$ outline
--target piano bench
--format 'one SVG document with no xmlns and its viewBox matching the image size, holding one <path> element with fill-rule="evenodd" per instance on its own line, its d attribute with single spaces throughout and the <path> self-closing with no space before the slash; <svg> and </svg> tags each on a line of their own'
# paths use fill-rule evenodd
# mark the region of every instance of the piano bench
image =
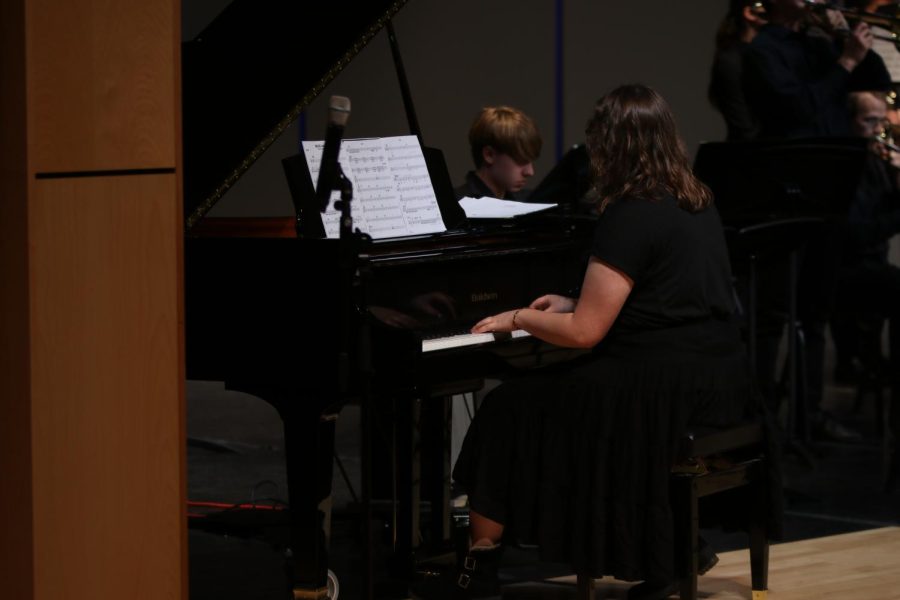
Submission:
<svg viewBox="0 0 900 600">
<path fill-rule="evenodd" d="M 745 522 L 749 537 L 751 565 L 752 600 L 765 600 L 767 593 L 768 558 L 766 457 L 763 425 L 756 423 L 705 433 L 691 433 L 681 441 L 678 463 L 673 467 L 670 480 L 670 499 L 675 525 L 675 545 L 676 575 L 679 579 L 681 600 L 698 600 L 699 528 L 698 499 L 733 489 L 743 489 L 749 501 L 747 505 L 750 509 Z M 577 597 L 581 600 L 593 599 L 594 583 L 590 574 L 578 573 L 577 578 Z M 743 458 L 726 459 L 728 453 L 743 454 Z"/>
</svg>

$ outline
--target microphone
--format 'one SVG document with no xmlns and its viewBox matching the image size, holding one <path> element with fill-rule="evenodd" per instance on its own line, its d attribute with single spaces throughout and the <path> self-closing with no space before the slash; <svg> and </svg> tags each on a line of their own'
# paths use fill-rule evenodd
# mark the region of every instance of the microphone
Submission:
<svg viewBox="0 0 900 600">
<path fill-rule="evenodd" d="M 316 188 L 316 201 L 322 213 L 326 210 L 333 190 L 338 182 L 338 158 L 343 131 L 350 112 L 350 99 L 343 96 L 332 96 L 330 99 L 328 124 Z"/>
</svg>

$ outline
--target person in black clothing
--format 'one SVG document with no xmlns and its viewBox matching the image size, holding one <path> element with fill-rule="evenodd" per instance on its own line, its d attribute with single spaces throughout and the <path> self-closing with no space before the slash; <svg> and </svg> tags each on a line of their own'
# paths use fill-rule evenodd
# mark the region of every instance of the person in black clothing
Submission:
<svg viewBox="0 0 900 600">
<path fill-rule="evenodd" d="M 890 90 L 890 77 L 880 56 L 870 50 L 873 39 L 867 23 L 858 23 L 845 38 L 825 34 L 827 28 L 847 26 L 839 12 L 827 11 L 828 23 L 810 24 L 811 13 L 803 0 L 768 0 L 764 3 L 769 21 L 753 40 L 745 57 L 744 87 L 750 107 L 759 120 L 759 137 L 771 139 L 851 135 L 847 101 L 849 92 L 856 90 Z M 805 336 L 806 393 L 809 418 L 814 435 L 840 441 L 858 439 L 860 435 L 844 426 L 822 409 L 824 388 L 825 331 L 834 309 L 839 249 L 832 241 L 830 226 L 808 240 L 801 259 L 798 286 L 798 315 Z M 757 362 L 761 383 L 771 404 L 776 400 L 775 367 L 778 345 L 787 311 L 787 298 L 782 296 L 783 268 L 777 265 L 760 268 L 759 338 Z"/>
<path fill-rule="evenodd" d="M 534 175 L 533 163 L 540 154 L 542 140 L 534 121 L 522 111 L 508 106 L 484 107 L 470 126 L 469 137 L 470 149 L 476 170 L 468 172 L 464 183 L 455 189 L 457 199 L 468 196 L 476 198 L 486 196 L 503 199 L 519 200 L 528 179 Z"/>
<path fill-rule="evenodd" d="M 544 295 L 525 307 L 486 317 L 473 327 L 473 333 L 525 331 L 538 338 L 561 346 L 593 349 L 579 361 L 507 381 L 488 395 L 468 431 L 453 476 L 469 495 L 471 545 L 458 581 L 457 592 L 464 598 L 498 594 L 495 572 L 503 538 L 538 543 L 543 560 L 570 563 L 578 572 L 644 581 L 629 590 L 629 599 L 664 598 L 675 589 L 673 524 L 668 499 L 669 478 L 676 446 L 689 426 L 725 427 L 757 416 L 762 409 L 735 322 L 730 268 L 723 230 L 709 190 L 693 176 L 669 106 L 654 90 L 641 85 L 625 85 L 601 97 L 587 126 L 586 137 L 600 214 L 580 297 Z"/>
<path fill-rule="evenodd" d="M 880 323 L 886 318 L 889 324 L 889 367 L 892 401 L 895 406 L 892 415 L 895 437 L 900 431 L 897 424 L 900 420 L 896 406 L 900 399 L 900 268 L 888 262 L 888 240 L 900 231 L 900 154 L 873 140 L 883 133 L 887 117 L 887 104 L 882 93 L 860 92 L 850 95 L 851 125 L 854 134 L 872 140 L 872 149 L 848 216 L 848 236 L 839 271 L 835 314 L 838 318 L 832 321 L 832 330 L 838 352 L 838 365 L 848 359 L 848 354 L 856 354 L 866 367 L 880 377 Z M 870 324 L 873 333 L 872 348 L 859 344 L 855 329 L 860 322 Z"/>
<path fill-rule="evenodd" d="M 859 22 L 846 38 L 835 39 L 823 34 L 821 28 L 808 26 L 810 13 L 803 0 L 770 0 L 765 4 L 769 22 L 760 29 L 746 54 L 744 85 L 750 107 L 759 120 L 761 138 L 789 138 L 850 135 L 846 94 L 855 90 L 889 90 L 891 84 L 890 77 L 880 56 L 870 50 L 873 40 L 872 33 L 866 23 Z M 830 11 L 828 17 L 838 22 L 844 20 L 840 14 Z"/>
<path fill-rule="evenodd" d="M 716 36 L 716 51 L 712 65 L 708 96 L 711 103 L 722 115 L 726 123 L 728 141 L 753 139 L 757 135 L 759 126 L 747 103 L 743 87 L 743 64 L 751 43 L 761 26 L 765 24 L 765 10 L 760 0 L 731 0 L 729 11 L 720 26 Z"/>
<path fill-rule="evenodd" d="M 894 28 L 889 26 L 879 25 L 872 25 L 873 32 L 877 36 L 873 43 L 872 49 L 883 57 L 887 63 L 896 62 L 898 49 L 896 43 L 891 39 Z M 845 0 L 844 4 L 847 8 L 880 15 L 890 18 L 896 17 L 898 8 L 897 0 Z M 898 75 L 894 71 L 891 76 L 896 80 Z"/>
<path fill-rule="evenodd" d="M 881 94 L 865 92 L 851 94 L 850 104 L 854 134 L 871 140 L 871 152 L 865 165 L 864 173 L 848 215 L 848 235 L 839 276 L 838 309 L 831 326 L 838 352 L 837 369 L 844 370 L 853 356 L 864 361 L 875 359 L 872 355 L 865 356 L 866 349 L 859 347 L 854 335 L 854 322 L 865 313 L 886 317 L 898 297 L 894 295 L 899 287 L 893 281 L 900 273 L 900 269 L 890 264 L 887 259 L 889 238 L 900 231 L 900 193 L 898 189 L 898 168 L 900 164 L 900 154 L 873 140 L 884 132 L 887 115 L 887 103 Z"/>
</svg>

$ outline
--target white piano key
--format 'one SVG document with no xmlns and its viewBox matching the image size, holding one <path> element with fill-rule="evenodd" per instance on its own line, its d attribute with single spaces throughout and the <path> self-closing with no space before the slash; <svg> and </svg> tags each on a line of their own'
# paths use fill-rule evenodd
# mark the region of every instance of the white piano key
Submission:
<svg viewBox="0 0 900 600">
<path fill-rule="evenodd" d="M 422 341 L 422 352 L 424 353 L 453 348 L 470 346 L 526 337 L 530 337 L 531 334 L 523 330 L 516 330 L 510 333 L 485 333 L 477 334 L 469 333 L 438 338 L 428 339 Z"/>
</svg>

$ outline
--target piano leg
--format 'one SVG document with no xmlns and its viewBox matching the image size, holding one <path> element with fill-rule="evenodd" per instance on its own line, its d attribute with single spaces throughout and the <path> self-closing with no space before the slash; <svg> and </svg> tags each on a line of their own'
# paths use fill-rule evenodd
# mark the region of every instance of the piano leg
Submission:
<svg viewBox="0 0 900 600">
<path fill-rule="evenodd" d="M 391 399 L 379 398 L 378 425 L 375 429 L 381 433 L 370 440 L 372 445 L 363 444 L 374 457 L 380 450 L 390 446 L 390 473 L 383 473 L 379 479 L 393 483 L 388 488 L 392 500 L 391 527 L 392 539 L 389 582 L 381 589 L 406 597 L 406 584 L 414 577 L 422 562 L 446 562 L 447 557 L 455 551 L 451 529 L 450 508 L 450 393 L 469 391 L 479 388 L 484 383 L 478 380 L 477 384 L 470 382 L 460 389 L 440 390 L 439 395 L 407 393 L 397 395 Z M 430 518 L 427 530 L 423 529 L 420 508 L 423 499 L 429 503 Z M 423 548 L 423 540 L 429 543 Z"/>
<path fill-rule="evenodd" d="M 405 581 L 413 576 L 421 560 L 433 559 L 452 551 L 450 529 L 450 398 L 446 396 L 419 398 L 406 396 L 396 399 L 394 464 L 396 485 L 394 491 L 395 500 L 393 557 L 395 576 Z M 421 500 L 427 501 L 430 507 L 430 518 L 427 531 L 422 528 Z M 422 547 L 422 539 L 428 541 L 427 556 Z"/>
<path fill-rule="evenodd" d="M 416 555 L 419 545 L 420 501 L 421 491 L 420 432 L 419 423 L 421 414 L 422 400 L 413 396 L 402 396 L 395 400 L 397 408 L 396 414 L 394 458 L 395 480 L 394 498 L 396 507 L 393 519 L 394 538 L 393 557 L 395 575 L 402 580 L 409 578 L 415 569 Z"/>
<path fill-rule="evenodd" d="M 431 542 L 437 548 L 447 547 L 450 543 L 450 460 L 451 396 L 441 396 L 428 399 L 423 406 L 421 422 L 422 482 L 422 493 L 425 500 L 429 502 L 431 516 L 429 530 Z"/>
<path fill-rule="evenodd" d="M 290 551 L 286 566 L 291 597 L 297 600 L 316 600 L 328 598 L 328 545 L 332 504 L 333 453 L 337 410 L 323 410 L 313 402 L 293 396 L 279 400 L 275 405 L 282 417 L 285 434 L 285 448 L 290 510 Z"/>
<path fill-rule="evenodd" d="M 460 538 L 454 530 L 451 515 L 451 463 L 452 395 L 457 394 L 474 393 L 484 387 L 484 380 L 479 378 L 446 383 L 432 387 L 422 406 L 420 424 L 422 479 L 422 494 L 431 507 L 431 517 L 429 531 L 432 550 L 435 555 L 460 550 L 454 547 Z"/>
</svg>

